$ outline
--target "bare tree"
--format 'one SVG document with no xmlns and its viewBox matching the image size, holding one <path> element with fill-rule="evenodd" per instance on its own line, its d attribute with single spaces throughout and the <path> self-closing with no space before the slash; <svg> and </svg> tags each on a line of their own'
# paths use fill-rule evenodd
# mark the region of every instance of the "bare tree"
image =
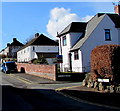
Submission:
<svg viewBox="0 0 120 111">
<path fill-rule="evenodd" d="M 24 44 L 26 44 L 32 40 L 35 36 L 34 35 L 30 35 L 25 41 Z"/>
</svg>

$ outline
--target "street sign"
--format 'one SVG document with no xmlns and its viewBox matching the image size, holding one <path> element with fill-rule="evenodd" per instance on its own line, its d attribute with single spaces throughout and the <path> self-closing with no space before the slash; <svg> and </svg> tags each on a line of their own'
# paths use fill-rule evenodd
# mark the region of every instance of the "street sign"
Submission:
<svg viewBox="0 0 120 111">
<path fill-rule="evenodd" d="M 109 79 L 104 79 L 98 78 L 98 82 L 109 82 Z"/>
<path fill-rule="evenodd" d="M 63 63 L 63 56 L 61 55 L 57 55 L 57 62 L 59 63 Z"/>
</svg>

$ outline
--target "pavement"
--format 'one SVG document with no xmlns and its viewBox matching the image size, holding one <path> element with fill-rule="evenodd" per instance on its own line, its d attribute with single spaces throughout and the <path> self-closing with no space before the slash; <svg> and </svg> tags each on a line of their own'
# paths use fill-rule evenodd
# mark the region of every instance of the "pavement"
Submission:
<svg viewBox="0 0 120 111">
<path fill-rule="evenodd" d="M 91 104 L 95 104 L 101 106 L 109 107 L 113 108 L 118 109 L 120 110 L 120 93 L 107 93 L 96 90 L 98 89 L 90 88 L 81 86 L 77 87 L 79 86 L 75 87 L 76 86 L 72 87 L 60 88 L 56 89 L 56 91 L 66 96 L 68 96 L 76 100 L 86 102 Z"/>
<path fill-rule="evenodd" d="M 8 75 L 13 76 L 17 78 L 17 77 L 21 79 L 24 79 L 25 81 L 32 82 L 39 84 L 58 84 L 69 83 L 73 81 L 54 81 L 54 80 L 41 77 L 35 75 L 24 73 L 18 73 L 16 74 L 10 74 Z"/>
</svg>

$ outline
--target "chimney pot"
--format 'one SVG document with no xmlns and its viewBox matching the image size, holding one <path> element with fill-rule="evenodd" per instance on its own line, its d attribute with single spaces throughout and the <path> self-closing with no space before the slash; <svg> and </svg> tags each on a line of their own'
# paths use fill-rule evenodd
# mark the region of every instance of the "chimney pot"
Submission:
<svg viewBox="0 0 120 111">
<path fill-rule="evenodd" d="M 35 37 L 38 37 L 39 35 L 39 33 L 37 33 L 36 32 Z"/>
<path fill-rule="evenodd" d="M 120 15 L 120 0 L 118 4 L 118 6 L 117 4 L 114 8 L 116 14 Z"/>
<path fill-rule="evenodd" d="M 10 46 L 10 43 L 7 43 L 7 47 Z"/>
<path fill-rule="evenodd" d="M 14 38 L 13 37 L 13 41 L 16 41 L 18 39 Z"/>
</svg>

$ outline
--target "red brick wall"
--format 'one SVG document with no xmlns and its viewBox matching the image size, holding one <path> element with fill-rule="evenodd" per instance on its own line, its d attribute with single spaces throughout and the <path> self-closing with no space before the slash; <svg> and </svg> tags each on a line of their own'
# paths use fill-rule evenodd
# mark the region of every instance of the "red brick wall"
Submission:
<svg viewBox="0 0 120 111">
<path fill-rule="evenodd" d="M 20 72 L 22 67 L 24 69 L 26 73 L 38 76 L 50 79 L 55 80 L 56 80 L 56 65 L 39 65 L 33 64 L 21 63 L 17 63 L 18 72 L 19 70 Z"/>
</svg>

